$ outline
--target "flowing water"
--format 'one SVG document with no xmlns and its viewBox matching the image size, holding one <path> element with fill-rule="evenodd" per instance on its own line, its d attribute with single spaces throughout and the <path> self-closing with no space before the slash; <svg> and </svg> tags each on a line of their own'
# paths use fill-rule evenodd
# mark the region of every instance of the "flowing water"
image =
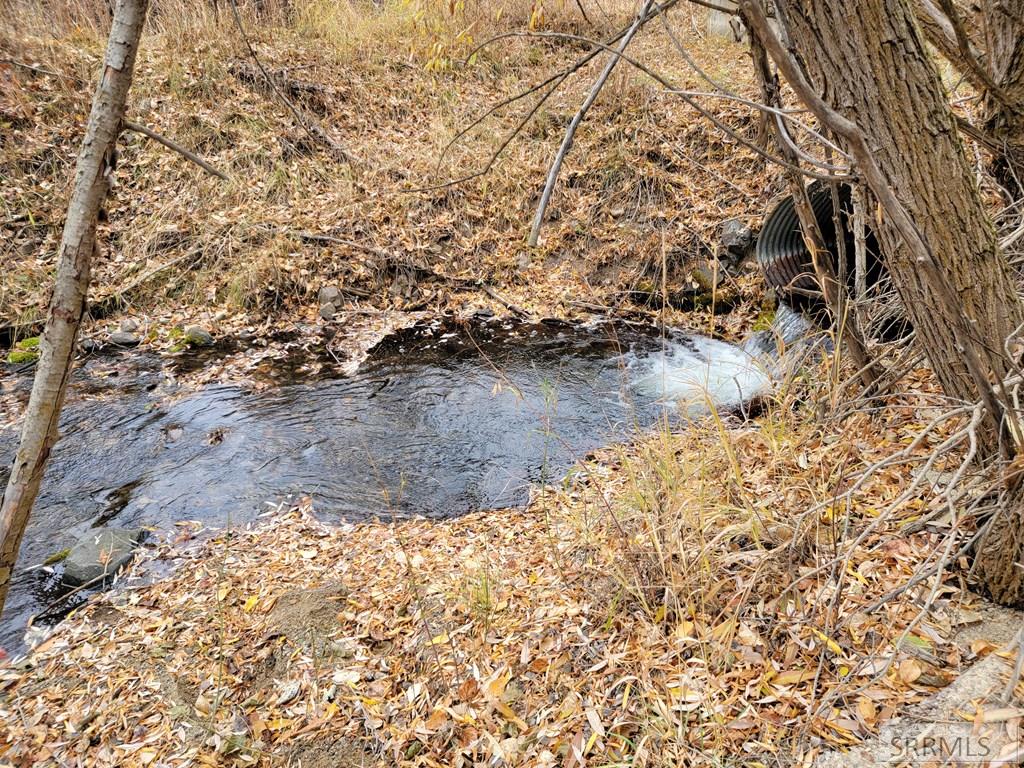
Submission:
<svg viewBox="0 0 1024 768">
<path fill-rule="evenodd" d="M 75 385 L 62 418 L 62 438 L 56 446 L 20 553 L 20 566 L 0 628 L 0 647 L 18 647 L 26 618 L 52 599 L 55 576 L 24 569 L 71 545 L 93 526 L 110 525 L 166 530 L 179 520 L 197 520 L 214 527 L 243 522 L 290 498 L 309 494 L 322 517 L 353 520 L 421 515 L 437 518 L 526 503 L 530 484 L 557 477 L 590 450 L 651 427 L 660 418 L 703 412 L 711 404 L 730 409 L 768 390 L 768 378 L 740 348 L 708 339 L 659 335 L 622 326 L 521 325 L 491 322 L 462 325 L 449 322 L 402 331 L 377 347 L 355 375 L 311 380 L 285 374 L 285 383 L 256 394 L 234 386 L 210 386 L 186 395 L 169 392 L 158 361 L 133 355 L 113 393 L 91 391 L 84 380 Z M 0 431 L 0 466 L 9 467 L 17 443 L 14 430 Z"/>
</svg>

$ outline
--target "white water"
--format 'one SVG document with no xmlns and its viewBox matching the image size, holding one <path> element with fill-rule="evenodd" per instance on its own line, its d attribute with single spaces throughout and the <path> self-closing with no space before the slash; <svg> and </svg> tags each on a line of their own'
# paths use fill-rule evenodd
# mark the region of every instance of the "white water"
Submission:
<svg viewBox="0 0 1024 768">
<path fill-rule="evenodd" d="M 751 354 L 736 346 L 708 338 L 696 337 L 681 341 L 666 340 L 663 350 L 638 356 L 631 355 L 628 363 L 634 388 L 643 395 L 657 399 L 668 405 L 677 406 L 681 412 L 693 416 L 719 409 L 726 410 L 738 407 L 757 397 L 769 394 L 773 388 L 772 379 L 768 372 Z"/>
</svg>

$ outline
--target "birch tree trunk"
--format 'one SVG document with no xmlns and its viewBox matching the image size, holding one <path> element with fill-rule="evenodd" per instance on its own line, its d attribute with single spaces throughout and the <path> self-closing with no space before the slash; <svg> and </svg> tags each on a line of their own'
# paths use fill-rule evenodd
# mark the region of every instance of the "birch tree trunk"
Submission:
<svg viewBox="0 0 1024 768">
<path fill-rule="evenodd" d="M 1003 380 L 1014 367 L 1005 350 L 1007 340 L 1024 318 L 1024 313 L 1010 267 L 997 242 L 995 230 L 982 201 L 935 67 L 929 58 L 909 0 L 777 0 L 798 65 L 823 104 L 862 132 L 873 166 L 868 182 L 878 200 L 895 197 L 927 249 L 937 277 L 906 244 L 906 230 L 889 210 L 879 210 L 875 224 L 889 270 L 919 339 L 947 396 L 973 403 L 991 393 L 991 383 Z M 977 573 L 994 600 L 1024 606 L 1024 489 L 1011 487 L 976 561 Z M 1001 424 L 992 424 L 982 437 L 982 459 L 999 457 Z M 1002 413 L 991 414 L 997 423 Z"/>
<path fill-rule="evenodd" d="M 99 214 L 109 189 L 115 162 L 115 150 L 147 8 L 147 0 L 117 0 L 105 57 L 78 160 L 58 257 L 57 273 L 40 347 L 41 353 L 22 429 L 20 443 L 0 508 L 0 612 L 6 599 L 23 534 L 43 476 L 49 454 L 58 437 L 58 422 L 71 369 L 78 329 L 85 310 Z"/>
</svg>

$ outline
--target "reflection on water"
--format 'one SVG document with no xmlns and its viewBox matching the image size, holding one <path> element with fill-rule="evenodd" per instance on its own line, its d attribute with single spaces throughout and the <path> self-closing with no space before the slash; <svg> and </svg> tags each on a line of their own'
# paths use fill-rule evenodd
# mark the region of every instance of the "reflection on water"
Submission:
<svg viewBox="0 0 1024 768">
<path fill-rule="evenodd" d="M 441 518 L 477 509 L 524 504 L 530 483 L 558 475 L 588 451 L 652 424 L 663 413 L 662 396 L 704 402 L 703 386 L 722 404 L 735 404 L 768 381 L 737 348 L 709 340 L 667 340 L 612 325 L 585 329 L 561 325 L 505 325 L 491 323 L 469 327 L 448 324 L 402 332 L 379 347 L 354 377 L 288 384 L 256 395 L 231 386 L 211 386 L 174 401 L 143 388 L 130 388 L 113 400 L 80 400 L 64 409 L 61 441 L 56 445 L 19 559 L 27 567 L 68 546 L 92 525 L 167 527 L 179 520 L 198 520 L 215 525 L 248 520 L 291 495 L 310 494 L 319 513 L 353 519 L 419 514 Z M 10 647 L 27 614 L 39 609 L 39 575 L 20 573 L 9 598 L 0 643 Z M 8 467 L 15 447 L 14 433 L 0 433 L 0 457 Z"/>
</svg>

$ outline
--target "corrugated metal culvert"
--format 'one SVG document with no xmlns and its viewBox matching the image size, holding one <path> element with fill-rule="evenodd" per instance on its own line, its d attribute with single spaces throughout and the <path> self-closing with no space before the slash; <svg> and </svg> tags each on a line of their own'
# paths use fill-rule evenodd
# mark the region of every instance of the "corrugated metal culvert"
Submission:
<svg viewBox="0 0 1024 768">
<path fill-rule="evenodd" d="M 792 196 L 787 196 L 776 207 L 767 218 L 756 245 L 756 257 L 769 285 L 795 308 L 816 313 L 823 308 L 823 301 L 810 254 L 804 242 Z M 827 183 L 815 181 L 807 188 L 813 210 L 827 248 L 832 256 L 836 274 L 840 274 L 839 255 L 840 251 L 832 193 Z M 855 249 L 853 228 L 852 191 L 847 184 L 838 187 L 839 221 L 845 254 L 845 272 L 850 290 L 854 287 Z M 875 236 L 868 227 L 866 234 L 867 271 L 866 282 L 869 288 L 877 284 L 884 274 Z"/>
</svg>

